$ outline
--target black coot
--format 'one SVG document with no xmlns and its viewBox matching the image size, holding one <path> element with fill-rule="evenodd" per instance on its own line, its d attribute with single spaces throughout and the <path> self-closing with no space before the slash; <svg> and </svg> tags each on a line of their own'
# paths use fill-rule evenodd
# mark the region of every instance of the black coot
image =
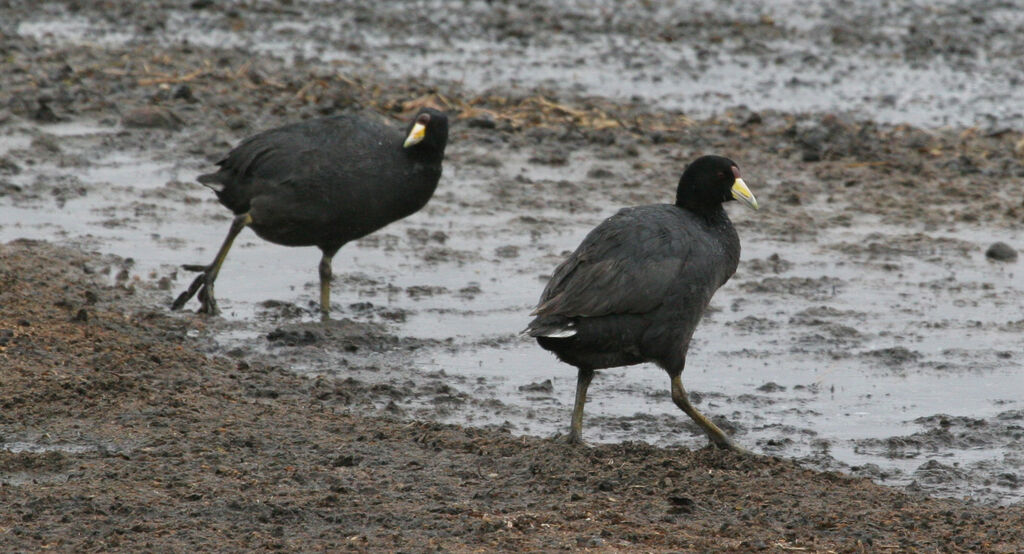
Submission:
<svg viewBox="0 0 1024 554">
<path fill-rule="evenodd" d="M 421 209 L 433 195 L 440 177 L 448 132 L 448 117 L 436 110 L 424 107 L 403 131 L 362 117 L 345 115 L 315 119 L 275 128 L 246 139 L 218 163 L 220 171 L 200 176 L 198 180 L 215 191 L 221 203 L 236 214 L 227 236 L 210 266 L 188 265 L 184 268 L 202 273 L 174 302 L 171 309 L 179 309 L 198 291 L 202 313 L 217 314 L 214 292 L 214 282 L 236 235 L 248 225 L 264 240 L 287 246 L 317 246 L 324 252 L 319 267 L 321 317 L 329 320 L 331 267 L 332 256 L 346 243 L 366 235 Z"/>
<path fill-rule="evenodd" d="M 596 370 L 653 361 L 668 372 L 671 379 L 671 392 L 674 403 L 702 427 L 715 445 L 724 448 L 736 448 L 720 429 L 691 405 L 680 379 L 691 337 L 714 292 L 735 273 L 740 255 L 740 239 L 721 204 L 736 199 L 757 210 L 757 202 L 741 178 L 737 164 L 722 156 L 704 156 L 689 164 L 680 178 L 675 203 L 624 208 L 591 231 L 580 245 L 557 269 L 544 291 L 526 332 L 561 360 L 578 368 L 578 381 L 569 439 L 572 444 L 581 441 L 583 410 L 587 389 Z"/>
</svg>

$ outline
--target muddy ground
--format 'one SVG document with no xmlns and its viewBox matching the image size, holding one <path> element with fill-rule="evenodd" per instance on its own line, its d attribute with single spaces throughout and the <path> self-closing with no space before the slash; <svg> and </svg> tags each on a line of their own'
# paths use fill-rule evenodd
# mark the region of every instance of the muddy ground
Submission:
<svg viewBox="0 0 1024 554">
<path fill-rule="evenodd" d="M 1005 6 L 789 8 L 782 2 L 771 12 L 639 4 L 616 12 L 582 3 L 462 3 L 458 7 L 279 3 L 119 6 L 79 2 L 0 7 L 0 238 L 0 334 L 0 543 L 9 549 L 371 549 L 920 550 L 1019 551 L 1024 545 L 1021 499 L 1024 444 L 1020 339 L 1024 290 L 1014 251 L 1024 244 L 1022 110 L 1012 84 L 1022 77 L 1020 20 Z M 712 150 L 736 158 L 765 210 L 732 213 L 745 247 L 739 273 L 718 295 L 697 336 L 684 377 L 698 404 L 742 444 L 766 456 L 750 460 L 706 450 L 694 426 L 672 407 L 663 373 L 653 367 L 603 374 L 595 381 L 584 430 L 591 446 L 573 449 L 549 438 L 567 425 L 574 374 L 518 335 L 548 273 L 585 232 L 619 206 L 667 200 L 686 160 Z M 193 179 L 242 137 L 271 125 L 352 110 L 396 121 L 428 102 L 454 116 L 443 184 L 424 212 L 345 248 L 335 261 L 333 323 L 316 322 L 315 252 L 277 247 L 243 235 L 218 283 L 223 318 L 169 313 L 165 306 L 191 278 L 176 266 L 212 258 L 229 215 Z M 895 92 L 860 90 L 866 75 L 885 81 L 888 70 L 915 77 Z M 742 71 L 751 64 L 764 79 L 728 81 L 725 93 L 700 76 Z M 673 82 L 689 78 L 700 94 L 672 95 Z"/>
<path fill-rule="evenodd" d="M 2 425 L 0 542 L 6 550 L 128 551 L 149 550 L 477 550 L 630 549 L 653 550 L 890 550 L 1018 551 L 1024 542 L 1024 511 L 1019 507 L 992 507 L 914 495 L 877 485 L 867 479 L 808 470 L 791 461 L 770 457 L 750 458 L 714 450 L 663 449 L 636 442 L 573 448 L 557 440 L 514 436 L 506 432 L 413 421 L 374 409 L 368 400 L 383 392 L 352 379 L 306 378 L 279 366 L 201 354 L 201 340 L 188 337 L 199 323 L 154 306 L 153 294 L 128 283 L 106 284 L 125 268 L 125 261 L 27 240 L 0 246 L 0 355 L 3 361 Z"/>
</svg>

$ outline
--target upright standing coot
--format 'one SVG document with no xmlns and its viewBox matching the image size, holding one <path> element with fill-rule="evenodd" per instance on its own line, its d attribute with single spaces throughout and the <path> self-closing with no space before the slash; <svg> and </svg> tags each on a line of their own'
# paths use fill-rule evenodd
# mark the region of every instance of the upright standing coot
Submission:
<svg viewBox="0 0 1024 554">
<path fill-rule="evenodd" d="M 542 294 L 526 333 L 536 338 L 541 347 L 553 352 L 559 359 L 578 368 L 578 380 L 569 443 L 581 442 L 583 411 L 587 389 L 596 370 L 653 361 L 670 374 L 672 401 L 702 427 L 716 447 L 737 449 L 717 426 L 692 406 L 680 379 L 691 337 L 714 292 L 735 273 L 740 255 L 739 237 L 721 204 L 736 199 L 757 210 L 757 201 L 741 178 L 737 164 L 721 156 L 703 156 L 690 163 L 678 182 L 675 204 L 649 205 L 622 209 L 589 233 L 579 247 L 558 266 Z"/>
<path fill-rule="evenodd" d="M 210 266 L 186 265 L 185 269 L 202 272 L 172 304 L 172 309 L 178 310 L 198 291 L 202 313 L 216 314 L 218 310 L 214 296 L 214 282 L 236 235 L 248 225 L 264 240 L 288 246 L 317 246 L 324 252 L 319 265 L 321 318 L 329 320 L 331 267 L 332 258 L 346 242 L 365 236 L 422 208 L 433 195 L 442 172 L 442 162 L 448 135 L 448 118 L 436 109 L 422 108 L 404 132 L 359 116 L 343 115 L 309 120 L 265 131 L 245 140 L 218 163 L 220 171 L 200 176 L 198 180 L 215 191 L 220 202 L 237 214 L 221 247 Z"/>
</svg>

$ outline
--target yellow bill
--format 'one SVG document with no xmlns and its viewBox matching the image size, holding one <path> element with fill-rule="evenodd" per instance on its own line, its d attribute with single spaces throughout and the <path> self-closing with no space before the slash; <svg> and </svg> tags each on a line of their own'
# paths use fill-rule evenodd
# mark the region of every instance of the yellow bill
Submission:
<svg viewBox="0 0 1024 554">
<path fill-rule="evenodd" d="M 426 126 L 420 122 L 416 122 L 410 132 L 403 145 L 404 149 L 422 142 L 425 136 Z"/>
<path fill-rule="evenodd" d="M 731 188 L 732 197 L 753 209 L 756 211 L 759 207 L 756 199 L 745 183 L 742 178 L 736 178 L 732 187 Z"/>
</svg>

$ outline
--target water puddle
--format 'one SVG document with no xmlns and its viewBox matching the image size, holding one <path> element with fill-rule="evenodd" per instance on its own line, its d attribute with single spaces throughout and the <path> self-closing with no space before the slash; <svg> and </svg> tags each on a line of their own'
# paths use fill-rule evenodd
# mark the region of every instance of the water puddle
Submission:
<svg viewBox="0 0 1024 554">
<path fill-rule="evenodd" d="M 943 414 L 989 421 L 1024 406 L 1017 391 L 1024 390 L 1019 347 L 1024 275 L 1013 266 L 992 264 L 982 256 L 990 233 L 982 228 L 942 231 L 885 225 L 868 216 L 858 216 L 849 227 L 824 228 L 808 241 L 783 241 L 743 226 L 744 257 L 736 277 L 719 292 L 694 339 L 683 380 L 703 410 L 737 425 L 739 442 L 769 453 L 798 458 L 827 453 L 846 468 L 877 464 L 890 483 L 909 484 L 919 466 L 931 458 L 963 465 L 1001 463 L 1008 444 L 1019 444 L 1019 438 L 967 448 L 956 446 L 894 454 L 884 442 L 924 431 L 921 419 Z M 414 393 L 397 402 L 408 415 L 464 424 L 504 426 L 514 432 L 547 436 L 566 430 L 575 384 L 575 372 L 519 334 L 547 276 L 560 258 L 612 209 L 566 215 L 557 209 L 539 210 L 530 216 L 554 223 L 542 236 L 519 223 L 518 214 L 493 209 L 495 170 L 465 166 L 448 178 L 425 211 L 345 247 L 335 258 L 334 317 L 377 322 L 404 341 L 425 341 L 411 352 L 400 345 L 352 352 L 268 343 L 267 337 L 277 326 L 316 322 L 318 250 L 275 246 L 246 233 L 241 236 L 217 282 L 227 327 L 217 339 L 225 353 L 236 349 L 270 357 L 300 373 L 356 377 L 368 383 L 412 383 Z M 25 204 L 0 202 L 0 242 L 24 237 L 79 244 L 135 260 L 132 271 L 145 282 L 177 272 L 169 296 L 189 281 L 176 265 L 209 261 L 223 237 L 229 219 L 207 190 L 189 181 L 192 174 L 164 162 L 119 153 L 102 156 L 76 174 L 86 193 L 55 210 L 49 197 Z M 600 372 L 592 387 L 584 432 L 590 442 L 640 440 L 662 445 L 702 446 L 704 442 L 670 400 L 665 372 L 651 365 Z M 552 168 L 528 163 L 522 153 L 510 153 L 501 174 L 522 175 L 535 184 L 580 179 L 580 167 Z M 440 382 L 470 400 L 457 409 L 443 408 L 430 390 Z M 90 134 L 109 132 L 87 126 L 66 129 L 67 151 Z M 63 170 L 42 164 L 15 178 L 22 184 Z M 269 299 L 301 308 L 297 317 L 276 315 L 264 303 Z M 1000 239 L 1020 244 L 1024 235 L 1011 231 Z M 733 210 L 738 223 L 757 215 Z M 31 449 L 35 446 L 11 444 L 4 449 Z M 1008 488 L 999 497 L 1019 498 Z"/>
</svg>

